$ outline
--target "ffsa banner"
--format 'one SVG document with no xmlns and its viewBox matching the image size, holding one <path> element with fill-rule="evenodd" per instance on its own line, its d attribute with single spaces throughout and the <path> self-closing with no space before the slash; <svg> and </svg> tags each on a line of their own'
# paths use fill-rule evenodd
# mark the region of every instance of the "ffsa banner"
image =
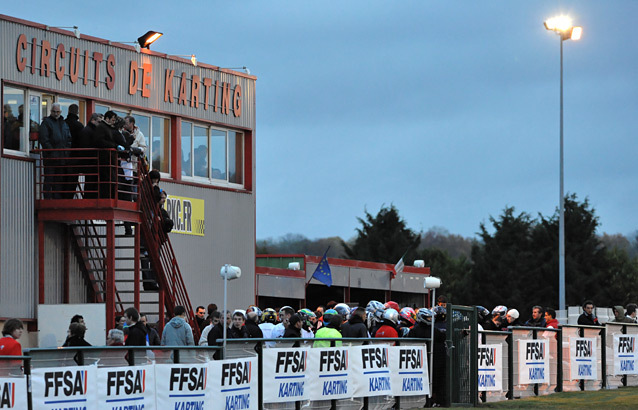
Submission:
<svg viewBox="0 0 638 410">
<path fill-rule="evenodd" d="M 149 410 L 155 409 L 155 390 L 154 367 L 147 365 L 145 366 L 121 367 L 106 367 L 97 369 L 98 393 L 97 391 L 98 408 L 102 409 L 119 410 L 127 408 L 131 408 Z"/>
<path fill-rule="evenodd" d="M 19 410 L 28 408 L 27 393 L 27 387 L 26 376 L 14 378 L 0 378 L 0 409 L 14 409 Z"/>
<path fill-rule="evenodd" d="M 390 356 L 389 362 L 390 366 L 392 395 L 399 396 L 411 396 L 430 395 L 430 390 L 428 372 L 427 349 L 423 344 L 422 346 L 393 346 L 389 348 Z"/>
<path fill-rule="evenodd" d="M 306 372 L 308 359 L 308 349 L 303 349 L 296 348 L 292 349 L 264 349 L 263 354 L 263 380 L 269 382 L 264 384 L 263 399 L 264 403 L 275 403 L 307 400 L 308 396 L 308 376 Z"/>
<path fill-rule="evenodd" d="M 218 361 L 213 361 L 209 363 L 209 383 L 211 387 L 212 409 L 216 409 L 253 410 L 258 409 L 258 378 L 257 357 L 241 358 Z"/>
<path fill-rule="evenodd" d="M 590 338 L 570 337 L 570 370 L 571 380 L 597 380 L 597 344 L 595 338 Z"/>
<path fill-rule="evenodd" d="M 479 391 L 502 391 L 502 344 L 492 344 L 490 345 L 479 345 L 478 350 L 478 385 Z"/>
<path fill-rule="evenodd" d="M 351 363 L 351 372 L 357 376 L 353 378 L 353 393 L 354 397 L 360 397 L 386 395 L 392 395 L 391 382 L 391 378 L 389 364 L 389 346 L 385 345 L 370 345 L 368 346 L 358 346 L 349 348 Z"/>
<path fill-rule="evenodd" d="M 633 375 L 638 374 L 638 365 L 637 367 L 638 356 L 636 350 L 636 335 L 614 334 L 613 346 L 614 352 L 614 375 Z"/>
<path fill-rule="evenodd" d="M 549 383 L 549 346 L 546 340 L 519 340 L 519 384 L 532 384 L 541 383 L 539 384 Z"/>
<path fill-rule="evenodd" d="M 324 400 L 348 398 L 353 397 L 353 387 L 349 362 L 349 349 L 346 347 L 336 347 L 334 348 L 314 348 L 309 350 L 307 371 L 309 378 L 309 383 L 308 387 L 310 400 Z"/>
<path fill-rule="evenodd" d="M 157 401 L 159 409 L 167 408 L 174 409 L 210 409 L 210 389 L 207 389 L 209 368 L 207 363 L 199 364 L 155 364 L 156 392 Z"/>
<path fill-rule="evenodd" d="M 32 400 L 34 409 L 43 410 L 59 410 L 72 409 L 85 410 L 97 408 L 97 366 L 79 366 L 68 368 L 36 368 L 32 370 Z"/>
</svg>

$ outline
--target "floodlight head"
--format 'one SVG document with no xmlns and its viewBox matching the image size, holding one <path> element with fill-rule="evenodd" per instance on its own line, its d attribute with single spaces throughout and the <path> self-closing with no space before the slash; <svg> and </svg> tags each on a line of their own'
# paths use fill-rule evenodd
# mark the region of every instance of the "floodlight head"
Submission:
<svg viewBox="0 0 638 410">
<path fill-rule="evenodd" d="M 574 27 L 573 27 L 570 38 L 573 40 L 579 40 L 582 36 L 582 31 L 583 31 L 582 27 L 578 26 Z"/>
<path fill-rule="evenodd" d="M 150 44 L 151 44 L 164 34 L 163 33 L 152 31 L 148 31 L 148 32 L 138 38 L 137 41 L 141 48 L 149 48 Z"/>
<path fill-rule="evenodd" d="M 560 31 L 565 32 L 572 28 L 572 19 L 567 16 L 562 15 L 551 18 L 544 22 L 546 29 L 559 32 Z"/>
<path fill-rule="evenodd" d="M 415 260 L 413 264 L 414 267 L 421 268 L 425 267 L 425 263 L 424 260 Z"/>
<path fill-rule="evenodd" d="M 289 262 L 288 267 L 289 270 L 300 270 L 300 262 Z"/>
<path fill-rule="evenodd" d="M 241 270 L 239 267 L 233 266 L 229 264 L 225 264 L 227 265 L 222 266 L 220 270 L 220 274 L 223 279 L 231 280 L 239 278 L 241 275 Z"/>
<path fill-rule="evenodd" d="M 436 289 L 440 287 L 442 283 L 441 279 L 437 277 L 427 277 L 424 282 L 424 288 L 431 289 Z"/>
</svg>

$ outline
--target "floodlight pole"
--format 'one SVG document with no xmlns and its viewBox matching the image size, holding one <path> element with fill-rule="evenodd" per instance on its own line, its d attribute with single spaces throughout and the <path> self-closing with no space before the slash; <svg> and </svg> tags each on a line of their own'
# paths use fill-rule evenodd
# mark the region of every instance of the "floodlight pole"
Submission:
<svg viewBox="0 0 638 410">
<path fill-rule="evenodd" d="M 565 297 L 566 293 L 565 284 L 565 227 L 564 204 L 564 145 L 563 122 L 563 43 L 566 39 L 564 33 L 559 33 L 560 41 L 560 155 L 560 163 L 559 204 L 559 291 L 559 310 L 565 312 L 566 308 L 566 302 Z"/>
<path fill-rule="evenodd" d="M 429 372 L 429 379 L 430 397 L 432 397 L 433 375 L 433 368 L 434 346 L 434 332 L 435 316 L 433 316 L 431 322 L 431 333 L 430 344 L 431 348 L 430 349 Z M 432 292 L 431 307 L 432 311 L 434 310 L 434 306 L 436 299 L 436 288 L 432 288 Z"/>
<path fill-rule="evenodd" d="M 228 326 L 226 322 L 227 318 L 227 292 L 228 274 L 228 270 L 231 265 L 227 264 L 223 267 L 225 268 L 224 283 L 224 306 L 222 315 L 223 331 L 223 352 L 222 352 L 224 361 L 226 358 L 226 353 L 227 331 L 227 326 Z"/>
</svg>

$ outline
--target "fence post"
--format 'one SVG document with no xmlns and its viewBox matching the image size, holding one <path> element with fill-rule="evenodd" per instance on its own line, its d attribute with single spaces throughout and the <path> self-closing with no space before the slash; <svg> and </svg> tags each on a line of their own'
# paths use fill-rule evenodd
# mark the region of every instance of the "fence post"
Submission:
<svg viewBox="0 0 638 410">
<path fill-rule="evenodd" d="M 259 341 L 255 346 L 255 350 L 257 354 L 258 362 L 258 408 L 263 409 L 263 348 L 262 341 Z"/>
<path fill-rule="evenodd" d="M 627 387 L 627 375 L 623 375 L 621 380 L 622 380 L 623 387 Z M 622 334 L 626 334 L 627 331 L 626 326 L 627 325 L 622 325 L 621 328 L 621 332 Z"/>
<path fill-rule="evenodd" d="M 508 346 L 508 392 L 506 396 L 509 400 L 514 400 L 514 383 L 513 379 L 514 375 L 514 371 L 513 367 L 514 361 L 513 355 L 514 353 L 513 338 L 513 334 L 511 330 L 506 339 Z"/>
<path fill-rule="evenodd" d="M 401 397 L 399 396 L 395 396 L 395 402 L 393 407 L 397 410 L 400 410 L 401 408 Z M 400 346 L 400 341 L 398 340 L 395 342 L 396 346 Z"/>
<path fill-rule="evenodd" d="M 606 346 L 606 327 L 604 327 L 600 330 L 599 334 L 601 338 L 601 372 L 602 382 L 601 389 L 607 389 L 607 369 Z"/>
<path fill-rule="evenodd" d="M 27 385 L 27 401 L 28 409 L 31 410 L 33 409 L 32 396 L 31 370 L 31 358 L 26 356 L 23 360 L 23 372 L 26 377 Z"/>
<path fill-rule="evenodd" d="M 485 391 L 481 391 L 480 394 L 480 399 L 482 403 L 485 403 L 486 401 L 486 393 Z M 486 334 L 484 333 L 480 333 L 481 339 L 481 344 L 486 344 Z"/>
<path fill-rule="evenodd" d="M 538 396 L 539 394 L 539 390 L 538 383 L 534 383 L 534 387 L 533 389 L 535 396 Z M 537 332 L 534 328 L 534 330 L 532 330 L 532 336 L 533 340 L 536 340 L 537 338 Z"/>
<path fill-rule="evenodd" d="M 478 404 L 478 310 L 476 306 L 474 306 L 471 312 L 470 333 L 470 374 L 471 372 L 470 381 L 470 392 L 472 403 L 475 408 Z"/>
<path fill-rule="evenodd" d="M 563 343 L 563 335 L 562 328 L 559 327 L 557 334 L 557 345 L 558 343 L 557 350 L 557 385 L 555 389 L 556 392 L 563 392 L 563 349 L 562 351 Z"/>
</svg>

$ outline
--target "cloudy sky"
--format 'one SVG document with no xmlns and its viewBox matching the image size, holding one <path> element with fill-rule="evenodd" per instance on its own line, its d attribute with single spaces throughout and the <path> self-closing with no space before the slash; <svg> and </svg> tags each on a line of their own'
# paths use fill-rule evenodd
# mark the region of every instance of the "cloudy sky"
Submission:
<svg viewBox="0 0 638 410">
<path fill-rule="evenodd" d="M 412 229 L 418 230 L 438 226 L 465 236 L 474 236 L 480 224 L 509 206 L 533 214 L 552 215 L 559 199 L 559 37 L 543 28 L 543 21 L 552 15 L 567 14 L 585 30 L 581 41 L 565 41 L 565 190 L 589 199 L 601 220 L 601 232 L 629 234 L 638 229 L 637 151 L 638 95 L 638 1 L 610 1 L 403 1 L 371 0 L 325 1 L 206 1 L 177 2 L 115 1 L 106 2 L 36 1 L 2 3 L 0 13 L 53 26 L 79 26 L 82 33 L 117 41 L 133 40 L 150 28 L 165 33 L 153 49 L 171 54 L 196 54 L 198 60 L 222 67 L 247 66 L 257 78 L 257 239 L 299 233 L 311 238 L 334 236 L 351 238 L 365 209 L 374 214 L 384 205 L 394 204 Z"/>
</svg>

